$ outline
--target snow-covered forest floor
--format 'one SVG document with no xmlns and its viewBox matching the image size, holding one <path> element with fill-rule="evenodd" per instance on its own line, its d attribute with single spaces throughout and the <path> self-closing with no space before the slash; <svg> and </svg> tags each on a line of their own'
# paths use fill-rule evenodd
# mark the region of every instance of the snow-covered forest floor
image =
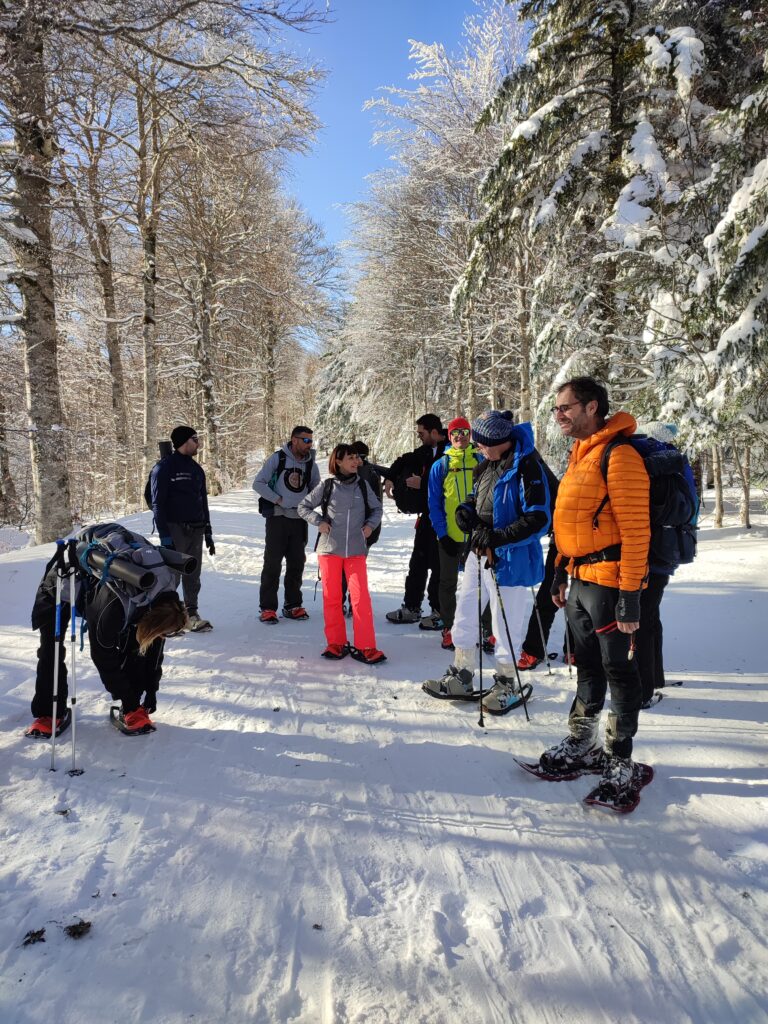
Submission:
<svg viewBox="0 0 768 1024">
<path fill-rule="evenodd" d="M 379 643 L 390 659 L 380 668 L 324 662 L 321 600 L 312 601 L 315 558 L 309 557 L 304 598 L 312 619 L 267 629 L 256 622 L 263 529 L 251 492 L 236 492 L 211 503 L 218 555 L 204 570 L 201 611 L 215 622 L 213 633 L 170 640 L 154 735 L 128 739 L 108 726 L 106 697 L 86 653 L 79 657 L 78 761 L 85 774 L 69 778 L 70 732 L 61 737 L 57 773 L 49 773 L 49 744 L 26 740 L 36 647 L 28 613 L 49 548 L 27 548 L 0 555 L 0 735 L 1 823 L 0 1018 L 4 1023 L 197 1024 L 450 1024 L 454 1022 L 748 1024 L 768 1018 L 766 863 L 768 856 L 768 754 L 765 731 L 768 534 L 766 515 L 756 515 L 756 528 L 702 529 L 698 561 L 679 571 L 663 598 L 667 677 L 685 682 L 642 716 L 635 756 L 654 765 L 657 775 L 633 815 L 622 817 L 587 809 L 580 802 L 592 781 L 546 784 L 522 773 L 511 757 L 533 758 L 561 737 L 575 682 L 562 665 L 535 671 L 530 725 L 520 710 L 478 729 L 477 707 L 436 702 L 419 685 L 448 664 L 437 634 L 386 624 L 383 612 L 400 604 L 413 521 L 390 510 L 369 563 Z M 83 918 L 93 927 L 76 942 L 62 928 Z M 26 932 L 44 928 L 46 942 L 22 946 Z M 147 534 L 148 513 L 124 521 Z M 548 648 L 559 650 L 562 626 L 558 619 Z"/>
</svg>

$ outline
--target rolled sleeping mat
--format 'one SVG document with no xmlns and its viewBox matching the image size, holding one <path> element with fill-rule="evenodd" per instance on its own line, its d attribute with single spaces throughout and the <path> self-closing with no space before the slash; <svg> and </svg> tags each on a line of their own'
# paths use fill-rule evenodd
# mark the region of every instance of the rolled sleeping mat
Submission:
<svg viewBox="0 0 768 1024">
<path fill-rule="evenodd" d="M 121 580 L 142 590 L 150 590 L 155 582 L 155 575 L 152 571 L 145 568 L 123 558 L 114 558 L 110 563 L 108 569 L 109 574 L 115 578 Z M 90 567 L 97 573 L 101 572 L 108 560 L 108 556 L 94 548 L 88 552 L 87 560 Z M 86 545 L 82 542 L 78 546 L 79 555 L 85 550 Z"/>
<path fill-rule="evenodd" d="M 159 545 L 158 549 L 165 563 L 171 568 L 183 575 L 190 574 L 196 570 L 198 563 L 197 559 L 193 556 L 189 555 Z"/>
<path fill-rule="evenodd" d="M 164 440 L 158 442 L 158 446 L 160 458 L 162 459 L 172 454 L 173 450 L 172 442 Z"/>
</svg>

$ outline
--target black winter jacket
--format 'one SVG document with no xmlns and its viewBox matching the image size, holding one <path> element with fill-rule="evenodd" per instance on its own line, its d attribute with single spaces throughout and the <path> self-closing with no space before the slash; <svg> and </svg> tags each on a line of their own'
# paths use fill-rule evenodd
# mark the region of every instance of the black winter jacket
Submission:
<svg viewBox="0 0 768 1024">
<path fill-rule="evenodd" d="M 157 528 L 161 538 L 170 536 L 169 523 L 181 523 L 201 525 L 210 533 L 210 525 L 205 472 L 193 458 L 175 451 L 156 464 L 151 473 L 152 508 Z"/>
</svg>

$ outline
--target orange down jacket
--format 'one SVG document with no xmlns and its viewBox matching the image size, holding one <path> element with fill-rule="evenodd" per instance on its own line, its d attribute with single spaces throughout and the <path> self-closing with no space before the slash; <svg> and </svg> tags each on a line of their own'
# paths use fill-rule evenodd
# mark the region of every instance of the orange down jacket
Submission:
<svg viewBox="0 0 768 1024">
<path fill-rule="evenodd" d="M 646 584 L 650 538 L 649 505 L 649 479 L 641 456 L 629 445 L 620 445 L 613 449 L 609 458 L 607 487 L 600 468 L 600 460 L 606 444 L 619 435 L 630 435 L 635 432 L 636 420 L 627 413 L 617 412 L 607 420 L 603 428 L 586 439 L 576 441 L 571 452 L 568 468 L 560 483 L 553 520 L 555 540 L 561 564 L 567 562 L 568 572 L 580 579 L 627 591 L 638 591 Z M 600 562 L 572 567 L 575 558 L 621 543 L 621 561 Z M 593 521 L 597 510 L 607 492 L 610 499 L 600 513 L 596 528 Z"/>
</svg>

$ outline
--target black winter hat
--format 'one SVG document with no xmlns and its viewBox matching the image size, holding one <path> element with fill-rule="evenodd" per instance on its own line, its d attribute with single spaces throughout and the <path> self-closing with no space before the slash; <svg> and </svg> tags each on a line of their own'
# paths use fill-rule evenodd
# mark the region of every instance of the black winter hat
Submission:
<svg viewBox="0 0 768 1024">
<path fill-rule="evenodd" d="M 173 430 L 170 435 L 171 442 L 175 450 L 178 450 L 184 443 L 197 434 L 197 432 L 194 428 L 187 426 L 176 426 Z"/>
</svg>

